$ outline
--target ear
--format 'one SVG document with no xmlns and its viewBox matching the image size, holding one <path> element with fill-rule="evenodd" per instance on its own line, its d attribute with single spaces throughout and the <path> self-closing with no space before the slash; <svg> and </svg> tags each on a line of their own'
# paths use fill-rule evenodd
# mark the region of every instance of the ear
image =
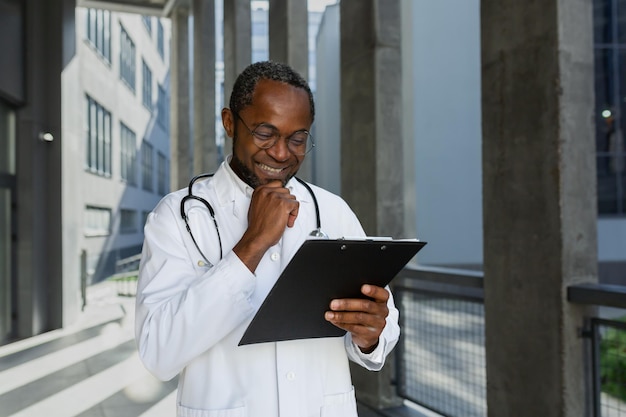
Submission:
<svg viewBox="0 0 626 417">
<path fill-rule="evenodd" d="M 222 123 L 227 135 L 229 138 L 233 138 L 234 134 L 235 123 L 232 111 L 228 108 L 223 108 L 221 112 L 222 119 Z"/>
</svg>

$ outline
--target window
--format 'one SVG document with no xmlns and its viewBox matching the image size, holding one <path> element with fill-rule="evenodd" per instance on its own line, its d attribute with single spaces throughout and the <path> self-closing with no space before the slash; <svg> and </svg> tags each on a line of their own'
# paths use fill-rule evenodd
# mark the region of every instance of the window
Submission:
<svg viewBox="0 0 626 417">
<path fill-rule="evenodd" d="M 135 210 L 125 209 L 120 209 L 120 233 L 122 234 L 137 233 L 137 213 Z"/>
<path fill-rule="evenodd" d="M 158 21 L 157 19 L 157 49 L 159 54 L 162 59 L 164 59 L 164 39 L 163 26 L 159 19 Z"/>
<path fill-rule="evenodd" d="M 252 62 L 257 62 L 267 60 L 269 55 L 269 13 L 267 9 L 262 8 L 258 8 L 252 11 L 252 16 L 251 27 L 252 37 L 251 41 L 252 47 Z"/>
<path fill-rule="evenodd" d="M 96 236 L 106 236 L 110 234 L 111 210 L 107 208 L 87 206 L 85 210 L 85 221 L 84 230 L 85 236 L 91 237 Z"/>
<path fill-rule="evenodd" d="M 15 111 L 0 99 L 0 175 L 5 174 L 12 176 L 16 174 L 16 122 Z"/>
<path fill-rule="evenodd" d="M 120 77 L 133 92 L 135 91 L 135 81 L 136 77 L 135 72 L 136 67 L 135 60 L 135 45 L 123 27 L 121 27 L 120 46 Z"/>
<path fill-rule="evenodd" d="M 150 35 L 152 32 L 152 20 L 150 16 L 142 16 L 142 20 L 147 31 Z"/>
<path fill-rule="evenodd" d="M 157 110 L 157 122 L 167 133 L 168 129 L 169 115 L 168 111 L 169 105 L 169 101 L 165 89 L 160 84 L 158 87 Z"/>
<path fill-rule="evenodd" d="M 87 113 L 86 158 L 86 169 L 91 172 L 102 176 L 111 177 L 111 113 L 105 109 L 91 97 L 87 96 Z"/>
<path fill-rule="evenodd" d="M 136 169 L 137 160 L 136 151 L 136 134 L 124 124 L 120 122 L 121 155 L 121 178 L 130 185 L 136 185 L 136 176 L 137 178 Z"/>
<path fill-rule="evenodd" d="M 149 191 L 153 191 L 153 146 L 144 140 L 142 147 L 142 179 L 143 189 Z"/>
<path fill-rule="evenodd" d="M 107 62 L 111 62 L 110 28 L 111 26 L 110 12 L 108 10 L 92 9 L 88 9 L 86 23 L 87 21 L 87 26 L 86 31 L 88 40 L 96 49 Z"/>
<path fill-rule="evenodd" d="M 167 185 L 168 184 L 167 177 L 168 179 L 167 170 L 167 159 L 165 155 L 158 151 L 157 160 L 157 191 L 159 195 L 164 195 L 168 192 Z"/>
<path fill-rule="evenodd" d="M 143 87 L 142 92 L 143 101 L 143 105 L 150 110 L 152 110 L 152 73 L 150 69 L 144 60 L 142 60 Z"/>
<path fill-rule="evenodd" d="M 594 30 L 596 117 L 596 140 L 598 199 L 598 210 L 600 215 L 611 215 L 626 216 L 626 151 L 623 134 L 626 130 L 626 2 L 615 0 L 594 0 Z"/>
</svg>

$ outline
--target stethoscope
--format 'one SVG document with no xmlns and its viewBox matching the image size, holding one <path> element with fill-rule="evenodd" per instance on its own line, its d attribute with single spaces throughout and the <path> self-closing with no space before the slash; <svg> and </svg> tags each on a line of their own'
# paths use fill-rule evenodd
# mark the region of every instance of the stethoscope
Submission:
<svg viewBox="0 0 626 417">
<path fill-rule="evenodd" d="M 205 199 L 199 196 L 193 194 L 192 188 L 195 182 L 200 179 L 213 177 L 214 173 L 203 173 L 192 178 L 188 186 L 188 194 L 182 198 L 180 205 L 181 216 L 185 223 L 188 232 L 196 248 L 206 263 L 207 266 L 212 267 L 213 265 L 203 253 L 194 237 L 188 222 L 188 217 L 185 212 L 185 203 L 190 200 L 195 200 L 200 202 L 208 209 L 210 216 L 214 223 L 219 243 L 220 253 L 220 261 L 223 257 L 223 253 L 221 237 L 219 231 L 219 227 L 215 215 L 215 211 L 209 202 Z M 316 223 L 317 227 L 310 234 L 312 237 L 328 239 L 328 235 L 321 230 L 321 223 L 319 206 L 315 194 L 309 185 L 304 181 L 297 177 L 294 177 L 297 181 L 305 187 L 312 197 L 316 213 Z"/>
</svg>

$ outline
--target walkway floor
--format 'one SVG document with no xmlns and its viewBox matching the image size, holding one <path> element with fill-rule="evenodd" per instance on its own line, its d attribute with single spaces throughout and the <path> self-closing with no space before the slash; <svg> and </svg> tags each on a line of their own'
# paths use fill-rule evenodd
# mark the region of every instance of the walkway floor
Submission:
<svg viewBox="0 0 626 417">
<path fill-rule="evenodd" d="M 145 370 L 136 353 L 133 333 L 134 311 L 134 298 L 117 296 L 116 288 L 109 284 L 100 284 L 89 288 L 87 306 L 77 323 L 73 326 L 0 347 L 0 417 L 175 417 L 176 381 L 164 382 L 158 381 Z M 359 405 L 360 417 L 374 417 L 382 415 Z M 403 413 L 396 416 L 408 415 Z"/>
</svg>

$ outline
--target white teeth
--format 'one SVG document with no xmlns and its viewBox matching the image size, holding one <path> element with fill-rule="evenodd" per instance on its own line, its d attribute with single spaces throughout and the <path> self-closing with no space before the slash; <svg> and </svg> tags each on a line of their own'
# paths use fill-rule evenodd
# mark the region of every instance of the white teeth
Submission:
<svg viewBox="0 0 626 417">
<path fill-rule="evenodd" d="M 273 173 L 279 173 L 283 170 L 281 169 L 273 168 L 264 164 L 259 164 L 261 163 L 257 164 L 258 167 L 263 170 L 266 171 Z"/>
</svg>

